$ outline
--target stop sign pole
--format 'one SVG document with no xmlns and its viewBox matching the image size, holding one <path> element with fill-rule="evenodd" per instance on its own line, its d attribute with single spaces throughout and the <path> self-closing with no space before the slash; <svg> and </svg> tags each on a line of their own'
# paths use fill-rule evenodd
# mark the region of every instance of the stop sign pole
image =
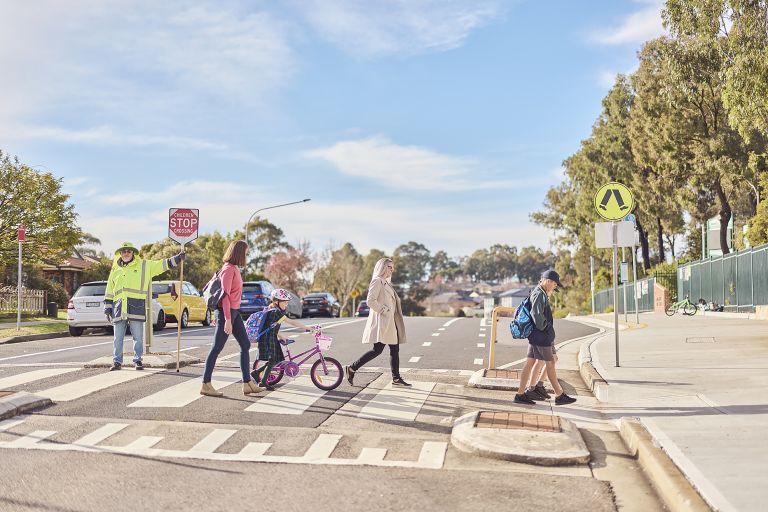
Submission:
<svg viewBox="0 0 768 512">
<path fill-rule="evenodd" d="M 183 251 L 186 244 L 194 240 L 198 237 L 199 218 L 199 209 L 179 208 L 171 208 L 169 211 L 169 237 L 173 240 L 181 244 L 181 250 Z M 180 271 L 178 301 L 178 309 L 176 317 L 177 321 L 177 364 L 176 371 L 180 372 L 180 346 L 183 300 L 183 286 L 184 260 L 182 260 L 180 266 Z"/>
<path fill-rule="evenodd" d="M 20 330 L 21 318 L 22 288 L 22 246 L 25 241 L 26 231 L 24 224 L 19 224 L 17 234 L 18 232 L 18 264 L 17 297 L 17 320 L 16 331 Z"/>
</svg>

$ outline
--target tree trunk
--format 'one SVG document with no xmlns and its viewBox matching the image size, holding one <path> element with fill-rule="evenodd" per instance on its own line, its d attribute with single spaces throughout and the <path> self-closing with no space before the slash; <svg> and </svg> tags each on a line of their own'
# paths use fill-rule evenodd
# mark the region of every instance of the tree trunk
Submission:
<svg viewBox="0 0 768 512">
<path fill-rule="evenodd" d="M 647 272 L 651 268 L 649 252 L 649 248 L 648 233 L 643 227 L 640 221 L 639 216 L 636 219 L 636 224 L 639 234 L 643 263 L 643 267 Z"/>
<path fill-rule="evenodd" d="M 663 263 L 666 261 L 665 254 L 663 239 L 663 228 L 661 219 L 658 216 L 656 220 L 657 222 L 657 239 L 659 255 L 659 263 Z"/>
<path fill-rule="evenodd" d="M 714 183 L 714 188 L 720 203 L 720 209 L 719 213 L 720 221 L 720 244 L 723 255 L 730 253 L 730 250 L 728 240 L 728 225 L 730 221 L 732 213 L 731 208 L 721 184 L 720 177 Z"/>
</svg>

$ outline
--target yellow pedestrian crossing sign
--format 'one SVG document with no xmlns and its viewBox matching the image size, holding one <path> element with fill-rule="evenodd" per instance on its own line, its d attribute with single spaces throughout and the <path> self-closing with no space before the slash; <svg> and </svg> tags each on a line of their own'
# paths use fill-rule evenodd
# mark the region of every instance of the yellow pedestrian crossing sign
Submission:
<svg viewBox="0 0 768 512">
<path fill-rule="evenodd" d="M 605 219 L 611 221 L 617 221 L 622 219 L 634 209 L 634 199 L 632 194 L 628 188 L 622 184 L 617 182 L 611 182 L 602 186 L 595 195 L 594 200 L 595 209 L 600 216 Z"/>
</svg>

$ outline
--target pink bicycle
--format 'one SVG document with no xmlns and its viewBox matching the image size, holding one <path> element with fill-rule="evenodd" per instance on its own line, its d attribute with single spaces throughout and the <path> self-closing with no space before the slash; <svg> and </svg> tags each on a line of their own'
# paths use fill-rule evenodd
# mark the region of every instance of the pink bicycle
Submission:
<svg viewBox="0 0 768 512">
<path fill-rule="evenodd" d="M 331 348 L 332 338 L 322 334 L 322 330 L 320 325 L 311 326 L 315 340 L 315 346 L 295 356 L 290 352 L 288 345 L 296 341 L 292 339 L 280 343 L 286 348 L 286 359 L 276 364 L 267 379 L 267 384 L 272 385 L 276 384 L 286 375 L 292 378 L 298 377 L 301 373 L 300 365 L 317 354 L 318 358 L 312 365 L 310 371 L 310 379 L 317 388 L 327 391 L 333 390 L 341 384 L 344 375 L 341 363 L 333 358 L 327 356 L 323 353 Z M 256 370 L 258 361 L 253 365 Z"/>
</svg>

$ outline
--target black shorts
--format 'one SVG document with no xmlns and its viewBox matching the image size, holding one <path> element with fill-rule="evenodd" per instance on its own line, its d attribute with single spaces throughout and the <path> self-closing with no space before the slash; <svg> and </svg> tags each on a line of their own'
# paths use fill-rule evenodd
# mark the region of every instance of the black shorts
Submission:
<svg viewBox="0 0 768 512">
<path fill-rule="evenodd" d="M 538 360 L 549 361 L 553 361 L 554 357 L 555 351 L 553 346 L 541 346 L 530 344 L 529 343 L 529 347 L 527 357 L 532 358 Z"/>
</svg>

